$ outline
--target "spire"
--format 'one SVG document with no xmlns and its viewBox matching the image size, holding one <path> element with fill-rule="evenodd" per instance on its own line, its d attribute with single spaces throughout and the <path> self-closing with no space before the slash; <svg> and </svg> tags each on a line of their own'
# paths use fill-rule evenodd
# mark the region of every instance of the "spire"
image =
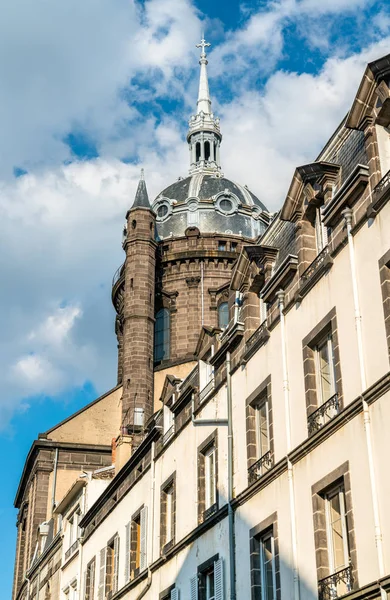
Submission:
<svg viewBox="0 0 390 600">
<path fill-rule="evenodd" d="M 200 66 L 200 74 L 199 91 L 197 105 L 197 113 L 199 114 L 203 111 L 204 114 L 211 114 L 211 102 L 209 90 L 207 70 L 207 63 L 208 65 L 207 56 L 205 49 L 206 47 L 210 47 L 211 44 L 206 42 L 203 35 L 200 44 L 195 45 L 197 48 L 201 48 L 201 53 L 199 62 Z"/>
<path fill-rule="evenodd" d="M 200 64 L 200 73 L 199 90 L 197 104 L 197 113 L 190 118 L 187 139 L 190 150 L 190 173 L 203 172 L 213 174 L 220 173 L 219 149 L 222 138 L 219 123 L 219 119 L 215 117 L 211 110 L 211 101 L 209 89 L 207 70 L 208 61 L 205 49 L 212 44 L 206 42 L 203 34 L 201 41 L 196 47 L 201 49 L 199 64 Z"/>
<path fill-rule="evenodd" d="M 137 190 L 132 208 L 140 207 L 145 208 L 151 208 L 148 196 L 146 185 L 144 178 L 144 169 L 141 169 L 141 173 L 139 182 Z"/>
</svg>

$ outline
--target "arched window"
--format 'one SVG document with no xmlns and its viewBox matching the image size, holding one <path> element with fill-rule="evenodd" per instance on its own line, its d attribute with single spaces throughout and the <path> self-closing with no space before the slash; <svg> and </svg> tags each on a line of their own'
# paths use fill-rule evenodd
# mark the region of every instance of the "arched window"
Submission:
<svg viewBox="0 0 390 600">
<path fill-rule="evenodd" d="M 154 344 L 154 361 L 159 362 L 163 360 L 169 359 L 170 339 L 170 314 L 168 309 L 161 309 L 156 313 Z"/>
<path fill-rule="evenodd" d="M 207 162 L 210 158 L 210 142 L 208 141 L 206 141 L 204 145 L 205 159 Z"/>
<path fill-rule="evenodd" d="M 219 305 L 218 310 L 218 325 L 221 329 L 225 329 L 228 326 L 229 322 L 229 311 L 228 302 L 224 302 Z"/>
<path fill-rule="evenodd" d="M 197 142 L 196 145 L 195 150 L 196 148 L 196 161 L 197 163 L 200 159 L 201 151 L 201 147 L 200 142 Z"/>
</svg>

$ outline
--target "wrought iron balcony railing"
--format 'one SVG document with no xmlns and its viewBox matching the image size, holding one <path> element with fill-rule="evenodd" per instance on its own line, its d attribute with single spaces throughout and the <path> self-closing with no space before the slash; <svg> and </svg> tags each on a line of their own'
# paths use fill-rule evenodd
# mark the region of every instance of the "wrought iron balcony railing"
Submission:
<svg viewBox="0 0 390 600">
<path fill-rule="evenodd" d="M 248 469 L 248 474 L 249 484 L 253 483 L 262 477 L 266 472 L 272 468 L 273 464 L 273 454 L 269 451 L 266 453 Z"/>
<path fill-rule="evenodd" d="M 175 431 L 175 425 L 173 424 L 166 432 L 163 436 L 162 439 L 162 443 L 164 446 L 173 435 L 174 435 Z"/>
<path fill-rule="evenodd" d="M 215 386 L 215 381 L 214 376 L 199 393 L 199 404 L 214 390 Z"/>
<path fill-rule="evenodd" d="M 340 409 L 340 404 L 339 400 L 338 393 L 336 393 L 324 403 L 315 411 L 308 417 L 308 432 L 310 436 L 317 431 L 338 414 Z"/>
<path fill-rule="evenodd" d="M 253 333 L 246 343 L 246 350 L 249 350 L 253 346 L 263 337 L 266 332 L 267 328 L 267 319 L 265 319 L 260 325 L 257 330 Z"/>
<path fill-rule="evenodd" d="M 379 182 L 375 187 L 373 193 L 375 197 L 381 196 L 384 192 L 390 185 L 390 169 Z"/>
<path fill-rule="evenodd" d="M 348 593 L 352 590 L 353 579 L 352 578 L 352 565 L 338 571 L 331 575 L 323 579 L 318 582 L 318 592 L 319 600 L 333 600 Z"/>
<path fill-rule="evenodd" d="M 68 560 L 76 551 L 78 547 L 79 543 L 79 542 L 77 539 L 69 548 L 65 553 L 65 560 Z"/>
<path fill-rule="evenodd" d="M 327 258 L 329 254 L 329 249 L 326 245 L 321 252 L 317 256 L 302 274 L 301 279 L 302 284 L 304 284 L 311 279 L 314 274 L 318 271 L 323 264 Z"/>
</svg>

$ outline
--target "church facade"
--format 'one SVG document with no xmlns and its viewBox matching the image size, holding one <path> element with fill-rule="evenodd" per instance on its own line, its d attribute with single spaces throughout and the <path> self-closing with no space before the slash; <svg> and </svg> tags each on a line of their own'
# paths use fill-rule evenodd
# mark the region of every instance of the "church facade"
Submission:
<svg viewBox="0 0 390 600">
<path fill-rule="evenodd" d="M 222 136 L 219 119 L 212 113 L 207 74 L 206 41 L 201 41 L 198 111 L 189 121 L 190 174 L 164 189 L 151 204 L 143 174 L 123 232 L 124 263 L 114 276 L 112 291 L 118 347 L 117 383 L 111 390 L 55 427 L 39 435 L 28 455 L 15 500 L 18 511 L 13 600 L 288 600 L 390 598 L 390 479 L 388 474 L 390 403 L 390 55 L 368 64 L 348 114 L 313 163 L 297 167 L 279 213 L 272 215 L 251 190 L 223 176 L 220 154 Z"/>
</svg>

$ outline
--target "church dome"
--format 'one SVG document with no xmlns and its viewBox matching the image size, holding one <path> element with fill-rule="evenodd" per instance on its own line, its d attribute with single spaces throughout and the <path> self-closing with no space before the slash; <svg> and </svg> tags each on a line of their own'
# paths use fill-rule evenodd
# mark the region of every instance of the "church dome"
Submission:
<svg viewBox="0 0 390 600">
<path fill-rule="evenodd" d="M 157 216 L 157 232 L 159 239 L 184 235 L 187 227 L 197 227 L 201 233 L 233 234 L 250 238 L 256 238 L 264 232 L 269 222 L 269 213 L 260 200 L 245 186 L 240 185 L 224 177 L 221 171 L 220 152 L 222 137 L 219 118 L 212 113 L 207 71 L 207 56 L 205 50 L 210 44 L 203 39 L 197 47 L 201 48 L 199 89 L 196 114 L 190 117 L 187 138 L 190 154 L 190 175 L 185 178 L 180 178 L 161 192 L 154 201 L 152 207 Z"/>
<path fill-rule="evenodd" d="M 163 190 L 154 201 L 152 206 L 157 216 L 157 230 L 160 238 L 183 235 L 188 226 L 197 226 L 201 233 L 219 233 L 234 234 L 254 238 L 264 232 L 268 222 L 268 211 L 264 205 L 248 188 L 222 176 L 220 172 L 210 173 L 201 170 L 185 178 L 181 178 Z"/>
</svg>

